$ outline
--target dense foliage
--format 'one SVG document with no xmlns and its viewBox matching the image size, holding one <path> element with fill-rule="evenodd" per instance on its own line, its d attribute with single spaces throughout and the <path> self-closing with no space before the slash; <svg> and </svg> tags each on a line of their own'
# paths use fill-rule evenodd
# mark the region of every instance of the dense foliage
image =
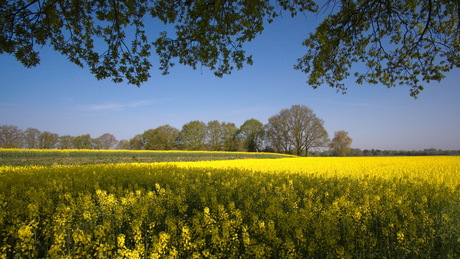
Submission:
<svg viewBox="0 0 460 259">
<path fill-rule="evenodd" d="M 266 133 L 268 141 L 275 152 L 284 153 L 288 153 L 293 152 L 298 155 L 307 155 L 313 149 L 327 146 L 330 140 L 329 139 L 328 134 L 324 127 L 324 122 L 316 116 L 312 109 L 304 105 L 292 105 L 291 108 L 282 110 L 277 114 L 269 118 L 266 127 Z"/>
<path fill-rule="evenodd" d="M 240 1 L 233 0 L 219 1 L 138 0 L 134 1 L 18 0 L 0 1 L 0 54 L 11 54 L 27 68 L 40 64 L 40 49 L 44 46 L 49 46 L 64 55 L 72 62 L 81 67 L 87 66 L 98 79 L 111 78 L 115 82 L 125 81 L 138 86 L 150 78 L 151 59 L 152 53 L 156 53 L 160 60 L 159 68 L 165 75 L 176 62 L 194 68 L 206 66 L 220 77 L 253 62 L 251 55 L 244 50 L 244 44 L 251 41 L 263 31 L 265 27 L 286 10 L 292 17 L 300 14 L 318 13 L 322 21 L 303 43 L 306 48 L 306 54 L 298 60 L 296 68 L 308 74 L 307 83 L 315 87 L 325 84 L 345 92 L 347 88 L 343 82 L 353 73 L 357 83 L 381 84 L 391 87 L 399 85 L 410 86 L 410 94 L 415 97 L 423 90 L 422 82 L 441 81 L 445 73 L 460 66 L 459 21 L 460 6 L 457 1 L 445 0 L 412 0 L 348 1 L 340 0 L 318 1 L 311 0 L 293 1 L 282 0 L 270 1 L 262 0 Z M 354 69 L 356 64 L 365 65 L 367 69 Z"/>
<path fill-rule="evenodd" d="M 410 96 L 416 97 L 424 89 L 423 84 L 433 81 L 440 81 L 445 77 L 445 73 L 460 66 L 460 5 L 458 1 L 444 0 L 385 0 L 373 1 L 369 0 L 357 1 L 332 0 L 326 2 L 336 11 L 327 16 L 303 44 L 306 48 L 307 54 L 300 58 L 296 67 L 309 75 L 307 83 L 315 88 L 325 84 L 336 88 L 340 91 L 346 92 L 348 87 L 343 82 L 351 75 L 355 78 L 357 83 L 380 84 L 388 87 L 403 86 L 410 86 Z M 357 64 L 365 65 L 364 69 L 357 67 Z"/>
<path fill-rule="evenodd" d="M 39 51 L 41 46 L 49 45 L 55 50 L 68 57 L 70 61 L 81 67 L 88 66 L 97 79 L 111 78 L 115 82 L 127 82 L 138 86 L 150 77 L 149 71 L 152 64 L 149 58 L 154 51 L 160 58 L 160 69 L 166 74 L 177 58 L 178 63 L 193 67 L 202 66 L 209 67 L 218 76 L 229 74 L 235 67 L 239 69 L 245 64 L 252 64 L 252 57 L 243 51 L 243 43 L 250 41 L 264 29 L 263 25 L 266 18 L 272 19 L 278 15 L 272 3 L 263 0 L 251 1 L 216 1 L 211 4 L 207 1 L 157 1 L 147 0 L 125 1 L 80 1 L 68 0 L 60 1 L 44 0 L 30 1 L 0 1 L 0 23 L 6 25 L 0 27 L 0 54 L 6 53 L 14 55 L 25 67 L 37 66 L 40 61 Z M 275 3 L 294 14 L 299 10 L 314 9 L 314 3 L 310 0 L 293 3 L 283 0 L 279 0 Z M 147 29 L 152 26 L 158 27 L 161 32 L 154 35 Z"/>
<path fill-rule="evenodd" d="M 217 162 L 177 164 L 135 164 L 37 167 L 0 167 L 0 258 L 56 257 L 77 258 L 99 257 L 110 258 L 186 258 L 190 257 L 223 258 L 352 258 L 400 258 L 404 257 L 455 258 L 460 257 L 460 178 L 459 157 L 421 157 L 415 158 L 307 158 L 283 160 L 234 160 L 232 168 L 225 169 Z"/>
<path fill-rule="evenodd" d="M 337 131 L 334 133 L 334 137 L 331 141 L 329 145 L 329 146 L 333 152 L 334 155 L 342 156 L 342 157 L 347 155 L 351 150 L 352 137 L 349 137 L 348 132 L 341 130 L 343 131 Z"/>
</svg>

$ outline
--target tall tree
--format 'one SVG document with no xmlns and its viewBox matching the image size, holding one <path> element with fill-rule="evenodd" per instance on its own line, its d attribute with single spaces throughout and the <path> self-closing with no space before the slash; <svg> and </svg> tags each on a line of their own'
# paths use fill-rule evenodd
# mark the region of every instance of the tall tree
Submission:
<svg viewBox="0 0 460 259">
<path fill-rule="evenodd" d="M 128 150 L 130 149 L 130 145 L 128 144 L 130 144 L 128 140 L 120 140 L 117 145 L 116 149 L 121 150 Z"/>
<path fill-rule="evenodd" d="M 351 148 L 352 139 L 349 135 L 347 131 L 342 130 L 340 131 L 335 132 L 334 137 L 329 145 L 335 154 L 342 157 L 347 155 L 350 152 Z"/>
<path fill-rule="evenodd" d="M 442 79 L 445 73 L 460 66 L 460 4 L 454 0 L 378 0 L 340 0 L 316 1 L 312 0 L 290 1 L 283 0 L 215 1 L 135 0 L 131 1 L 17 0 L 5 0 L 0 3 L 0 54 L 5 53 L 13 55 L 26 67 L 36 66 L 40 63 L 39 50 L 46 45 L 61 53 L 78 66 L 88 66 L 98 79 L 111 78 L 115 82 L 127 81 L 138 86 L 150 77 L 149 70 L 152 65 L 149 59 L 154 51 L 160 58 L 160 68 L 166 75 L 175 62 L 195 68 L 203 66 L 211 69 L 218 76 L 231 73 L 233 69 L 241 69 L 244 65 L 253 63 L 252 56 L 246 53 L 243 46 L 263 31 L 266 26 L 286 10 L 293 16 L 303 13 L 321 11 L 324 20 L 303 44 L 306 48 L 306 54 L 298 60 L 297 68 L 307 73 L 309 84 L 315 87 L 326 83 L 343 91 L 347 89 L 343 82 L 350 75 L 352 66 L 356 64 L 367 66 L 367 69 L 358 69 L 354 75 L 358 83 L 380 83 L 389 87 L 400 85 L 411 86 L 411 96 L 417 96 L 423 88 L 422 83 Z M 147 34 L 145 23 L 165 26 L 163 31 L 158 34 Z"/>
<path fill-rule="evenodd" d="M 95 139 L 96 148 L 101 149 L 110 149 L 115 148 L 118 142 L 118 141 L 115 136 L 109 133 L 106 133 L 102 135 Z"/>
<path fill-rule="evenodd" d="M 0 128 L 0 148 L 18 148 L 22 147 L 22 142 L 23 132 L 17 126 L 9 125 L 1 125 Z"/>
<path fill-rule="evenodd" d="M 64 136 L 60 136 L 59 139 L 57 146 L 57 148 L 62 149 L 73 149 L 74 147 L 75 142 L 74 139 L 75 137 L 68 135 L 62 135 Z"/>
<path fill-rule="evenodd" d="M 206 132 L 206 125 L 204 122 L 195 120 L 197 121 L 192 121 L 187 123 L 183 125 L 182 129 L 179 134 L 178 139 L 183 149 L 188 150 L 204 150 L 205 146 Z"/>
<path fill-rule="evenodd" d="M 272 116 L 268 119 L 268 123 L 266 126 L 266 138 L 271 147 L 275 152 L 284 153 L 291 153 L 292 148 L 291 143 L 289 136 L 289 129 L 287 123 L 286 124 L 287 119 L 282 116 L 285 114 L 279 114 Z"/>
<path fill-rule="evenodd" d="M 264 131 L 264 125 L 259 121 L 255 119 L 249 119 L 244 122 L 241 126 L 237 133 L 238 138 L 242 141 L 245 151 L 252 152 L 258 152 L 262 150 L 263 140 L 265 132 Z"/>
<path fill-rule="evenodd" d="M 219 121 L 215 120 L 211 121 L 209 121 L 206 128 L 207 132 L 207 135 L 206 133 L 207 139 L 206 144 L 209 150 L 214 151 L 219 151 L 223 150 L 224 141 L 223 134 L 223 129 L 222 125 Z"/>
<path fill-rule="evenodd" d="M 177 138 L 179 134 L 179 130 L 169 125 L 164 125 L 156 128 L 145 131 L 142 135 L 143 140 L 144 144 L 144 148 L 148 150 L 172 150 L 177 148 Z"/>
<path fill-rule="evenodd" d="M 140 150 L 144 149 L 143 144 L 144 146 L 142 135 L 140 134 L 138 134 L 129 140 L 129 149 L 132 150 Z"/>
<path fill-rule="evenodd" d="M 90 135 L 91 134 L 84 134 L 86 135 L 82 135 L 74 137 L 73 142 L 73 144 L 74 148 L 79 149 L 92 149 L 93 147 L 93 140 Z"/>
<path fill-rule="evenodd" d="M 228 122 L 222 122 L 221 124 L 222 128 L 223 148 L 223 150 L 230 151 L 235 151 L 238 149 L 237 144 L 237 140 L 236 136 L 238 129 L 234 123 Z"/>
<path fill-rule="evenodd" d="M 277 114 L 269 118 L 269 122 L 267 126 L 270 135 L 268 139 L 272 141 L 272 145 L 280 147 L 286 151 L 287 150 L 293 149 L 297 155 L 307 155 L 310 150 L 315 148 L 328 146 L 327 145 L 329 141 L 327 132 L 324 128 L 323 123 L 310 108 L 304 105 L 293 105 L 291 108 L 282 110 Z"/>
<path fill-rule="evenodd" d="M 155 146 L 157 145 L 155 138 L 156 133 L 155 130 L 156 129 L 150 129 L 145 131 L 140 135 L 141 137 L 141 142 L 144 149 L 153 150 L 157 149 L 156 148 Z"/>
<path fill-rule="evenodd" d="M 52 133 L 48 131 L 45 131 L 41 133 L 38 138 L 38 147 L 41 149 L 49 149 L 56 148 L 57 145 L 59 140 L 59 135 L 55 133 Z"/>
<path fill-rule="evenodd" d="M 238 130 L 234 123 L 222 122 L 216 121 L 218 120 L 214 120 L 207 123 L 207 142 L 206 144 L 209 150 L 218 151 L 233 151 L 237 150 L 235 135 Z"/>
<path fill-rule="evenodd" d="M 24 141 L 24 147 L 30 149 L 34 149 L 38 148 L 39 143 L 38 139 L 41 133 L 38 129 L 34 128 L 29 128 L 25 130 L 23 135 Z"/>
</svg>

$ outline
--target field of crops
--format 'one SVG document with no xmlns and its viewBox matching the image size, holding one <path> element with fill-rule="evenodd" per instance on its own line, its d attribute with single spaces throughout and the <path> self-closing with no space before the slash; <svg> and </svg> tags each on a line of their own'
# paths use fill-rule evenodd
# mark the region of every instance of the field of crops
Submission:
<svg viewBox="0 0 460 259">
<path fill-rule="evenodd" d="M 91 257 L 104 258 L 408 258 L 460 258 L 460 157 L 389 157 L 385 158 L 309 158 L 253 159 L 226 161 L 147 163 L 57 166 L 0 167 L 0 258 L 87 258 Z"/>
<path fill-rule="evenodd" d="M 172 161 L 191 161 L 214 160 L 226 160 L 256 158 L 272 158 L 293 157 L 289 155 L 270 153 L 227 152 L 213 151 L 164 151 L 142 150 L 87 150 L 77 149 L 73 150 L 69 149 L 58 150 L 40 149 L 0 149 L 0 166 L 48 165 L 73 165 L 96 164 L 121 163 L 134 163 L 141 162 L 146 163 Z"/>
</svg>

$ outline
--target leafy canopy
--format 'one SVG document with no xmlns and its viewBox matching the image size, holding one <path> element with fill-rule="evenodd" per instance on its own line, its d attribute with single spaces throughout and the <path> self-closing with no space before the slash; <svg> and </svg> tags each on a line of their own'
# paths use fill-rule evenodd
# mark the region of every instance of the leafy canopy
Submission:
<svg viewBox="0 0 460 259">
<path fill-rule="evenodd" d="M 342 157 L 347 155 L 350 152 L 351 148 L 352 139 L 349 135 L 347 131 L 341 130 L 335 132 L 334 137 L 328 146 L 332 149 L 335 154 Z"/>
<path fill-rule="evenodd" d="M 326 17 L 316 30 L 302 44 L 307 47 L 307 54 L 299 59 L 296 67 L 309 75 L 308 83 L 315 88 L 325 83 L 346 93 L 347 89 L 343 82 L 349 75 L 353 64 L 362 63 L 366 66 L 365 70 L 353 72 L 357 83 L 383 84 L 388 87 L 403 85 L 410 86 L 410 96 L 417 97 L 423 87 L 420 81 L 429 82 L 433 80 L 439 81 L 444 78 L 444 73 L 460 66 L 460 1 L 442 0 L 382 0 L 338 1 L 332 0 L 327 2 L 335 7 L 338 11 Z"/>
<path fill-rule="evenodd" d="M 324 122 L 316 116 L 312 109 L 304 105 L 293 105 L 288 109 L 283 109 L 278 114 L 274 115 L 268 119 L 267 130 L 267 139 L 273 146 L 276 152 L 284 152 L 288 153 L 294 151 L 296 155 L 308 155 L 310 150 L 321 147 L 325 147 L 329 141 L 328 134 L 324 127 Z"/>
<path fill-rule="evenodd" d="M 325 83 L 344 92 L 347 90 L 343 82 L 350 75 L 352 66 L 357 63 L 365 64 L 368 69 L 353 73 L 358 83 L 380 83 L 389 87 L 408 84 L 411 88 L 411 95 L 416 97 L 422 89 L 421 81 L 441 80 L 446 72 L 460 65 L 460 27 L 459 23 L 460 7 L 458 1 L 442 0 L 329 0 L 320 7 L 314 0 L 139 0 L 132 1 L 124 0 L 105 1 L 93 0 L 0 0 L 0 54 L 7 53 L 13 55 L 26 67 L 36 66 L 40 63 L 39 50 L 43 45 L 50 45 L 80 67 L 88 66 L 97 79 L 111 78 L 115 82 L 126 82 L 139 86 L 150 77 L 149 71 L 152 65 L 149 59 L 154 51 L 160 58 L 160 70 L 166 75 L 175 62 L 195 68 L 202 66 L 209 68 L 220 77 L 253 62 L 252 57 L 245 52 L 243 44 L 250 41 L 263 31 L 265 25 L 280 15 L 283 10 L 294 16 L 304 12 L 328 14 L 314 32 L 303 43 L 307 49 L 306 55 L 300 58 L 295 68 L 305 72 L 308 77 L 307 83 L 315 88 Z M 159 26 L 158 21 L 164 24 L 164 31 L 152 37 L 147 31 Z"/>
</svg>

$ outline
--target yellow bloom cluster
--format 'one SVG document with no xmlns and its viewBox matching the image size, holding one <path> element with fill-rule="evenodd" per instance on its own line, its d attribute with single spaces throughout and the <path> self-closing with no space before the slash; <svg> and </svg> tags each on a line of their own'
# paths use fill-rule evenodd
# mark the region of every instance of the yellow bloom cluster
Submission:
<svg viewBox="0 0 460 259">
<path fill-rule="evenodd" d="M 240 169 L 272 173 L 289 173 L 304 174 L 312 176 L 335 177 L 362 179 L 369 178 L 396 179 L 406 178 L 412 181 L 422 180 L 434 184 L 445 184 L 452 187 L 460 186 L 460 156 L 433 156 L 431 157 L 337 157 L 332 158 L 328 157 L 287 158 L 283 158 L 275 160 L 271 159 L 254 159 L 211 161 L 185 162 L 167 163 L 182 167 L 189 168 Z"/>
<path fill-rule="evenodd" d="M 460 258 L 460 157 L 392 157 L 388 158 L 304 158 L 231 160 L 233 161 L 115 164 L 67 166 L 0 167 L 0 258 L 249 258 Z"/>
</svg>

